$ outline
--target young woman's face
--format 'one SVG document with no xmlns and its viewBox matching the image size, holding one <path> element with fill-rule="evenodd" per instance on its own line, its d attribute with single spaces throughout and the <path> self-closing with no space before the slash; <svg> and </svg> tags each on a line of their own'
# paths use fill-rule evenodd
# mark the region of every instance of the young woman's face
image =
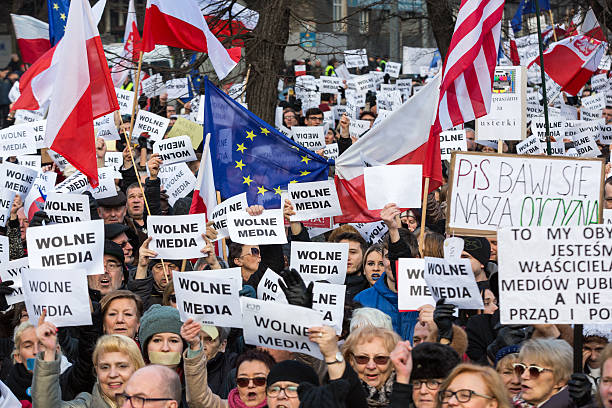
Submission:
<svg viewBox="0 0 612 408">
<path fill-rule="evenodd" d="M 116 394 L 123 392 L 127 382 L 136 369 L 126 353 L 120 352 L 112 352 L 101 354 L 96 363 L 95 367 L 100 388 L 104 395 L 113 400 Z"/>
<path fill-rule="evenodd" d="M 147 345 L 147 350 L 150 362 L 154 364 L 159 364 L 168 366 L 170 368 L 175 368 L 180 362 L 180 358 L 183 351 L 183 342 L 181 337 L 174 333 L 158 333 L 153 335 Z"/>
<path fill-rule="evenodd" d="M 371 286 L 379 279 L 385 270 L 385 266 L 382 254 L 378 251 L 372 250 L 368 255 L 365 262 L 364 266 L 364 270 L 365 276 Z"/>
</svg>

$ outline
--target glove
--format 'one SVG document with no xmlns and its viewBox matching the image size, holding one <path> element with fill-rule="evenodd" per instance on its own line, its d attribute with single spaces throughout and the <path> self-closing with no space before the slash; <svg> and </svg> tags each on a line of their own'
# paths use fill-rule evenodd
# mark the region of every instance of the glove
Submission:
<svg viewBox="0 0 612 408">
<path fill-rule="evenodd" d="M 7 281 L 0 282 L 0 311 L 4 311 L 8 309 L 9 306 L 6 300 L 5 296 L 8 295 L 12 294 L 15 290 L 15 289 L 11 287 L 9 287 L 15 283 L 11 280 L 7 280 Z"/>
<path fill-rule="evenodd" d="M 497 354 L 502 348 L 520 343 L 527 340 L 529 331 L 525 330 L 525 325 L 503 325 L 498 324 L 496 327 L 497 331 L 497 337 L 487 348 L 487 355 L 492 362 L 495 362 Z"/>
<path fill-rule="evenodd" d="M 453 323 L 454 317 L 455 305 L 449 304 L 444 303 L 445 299 L 441 297 L 436 304 L 433 317 L 436 324 L 438 328 L 438 342 L 442 339 L 447 339 L 452 342 L 453 334 Z"/>
<path fill-rule="evenodd" d="M 568 390 L 570 395 L 572 399 L 575 403 L 577 407 L 582 407 L 591 403 L 592 399 L 591 395 L 592 385 L 587 375 L 582 373 L 573 373 L 568 383 Z"/>
<path fill-rule="evenodd" d="M 255 289 L 251 286 L 245 284 L 239 292 L 239 296 L 242 297 L 244 297 L 257 298 Z"/>
<path fill-rule="evenodd" d="M 307 288 L 299 273 L 294 269 L 289 270 L 285 270 L 280 273 L 282 279 L 279 279 L 279 284 L 285 295 L 289 304 L 308 308 L 312 308 L 313 300 L 313 288 L 314 282 L 310 282 Z"/>
<path fill-rule="evenodd" d="M 32 227 L 40 226 L 49 224 L 51 221 L 46 212 L 42 211 L 37 211 L 33 216 L 30 222 L 29 226 Z"/>
<path fill-rule="evenodd" d="M 149 137 L 149 135 L 147 132 L 143 132 L 138 138 L 137 140 L 138 142 L 138 148 L 141 149 L 146 149 L 147 147 L 147 141 Z"/>
</svg>

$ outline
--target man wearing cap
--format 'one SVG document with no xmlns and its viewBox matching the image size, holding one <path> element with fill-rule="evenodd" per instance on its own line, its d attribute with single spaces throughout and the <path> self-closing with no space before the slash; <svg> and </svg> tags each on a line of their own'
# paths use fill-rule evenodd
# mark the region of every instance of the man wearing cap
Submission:
<svg viewBox="0 0 612 408">
<path fill-rule="evenodd" d="M 100 292 L 101 297 L 117 289 L 124 288 L 124 282 L 127 281 L 126 272 L 124 266 L 125 262 L 123 249 L 119 245 L 112 241 L 105 239 L 104 244 L 104 274 L 92 275 L 88 275 L 88 285 L 90 289 Z"/>
<path fill-rule="evenodd" d="M 112 241 L 117 244 L 122 248 L 126 265 L 129 272 L 135 271 L 136 267 L 134 264 L 134 254 L 133 247 L 130 242 L 129 238 L 126 233 L 129 231 L 129 227 L 124 224 L 118 223 L 104 224 L 105 235 L 105 239 Z"/>
<path fill-rule="evenodd" d="M 203 348 L 206 355 L 208 376 L 207 381 L 209 386 L 213 393 L 224 399 L 228 397 L 230 386 L 228 383 L 229 375 L 235 365 L 238 354 L 231 351 L 226 351 L 227 340 L 231 329 L 219 326 L 202 325 L 200 333 Z"/>
<path fill-rule="evenodd" d="M 122 191 L 118 191 L 117 195 L 97 200 L 98 209 L 97 209 L 99 217 L 104 220 L 104 224 L 117 223 L 123 223 L 126 215 L 126 196 Z"/>
<path fill-rule="evenodd" d="M 485 269 L 491 254 L 490 243 L 485 237 L 463 237 L 464 243 L 464 249 L 461 255 L 462 258 L 469 259 L 476 281 L 477 282 L 487 281 L 488 277 L 486 276 Z"/>
</svg>

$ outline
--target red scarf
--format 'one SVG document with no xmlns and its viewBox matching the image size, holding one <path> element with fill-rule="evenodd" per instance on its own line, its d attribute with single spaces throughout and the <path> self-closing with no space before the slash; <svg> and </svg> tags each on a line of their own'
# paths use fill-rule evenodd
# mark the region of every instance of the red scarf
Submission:
<svg viewBox="0 0 612 408">
<path fill-rule="evenodd" d="M 239 394 L 237 388 L 233 388 L 230 392 L 228 396 L 228 403 L 230 408 L 247 408 L 247 405 L 240 399 Z M 251 408 L 263 408 L 267 406 L 267 401 L 265 398 L 264 401 L 258 405 Z"/>
</svg>

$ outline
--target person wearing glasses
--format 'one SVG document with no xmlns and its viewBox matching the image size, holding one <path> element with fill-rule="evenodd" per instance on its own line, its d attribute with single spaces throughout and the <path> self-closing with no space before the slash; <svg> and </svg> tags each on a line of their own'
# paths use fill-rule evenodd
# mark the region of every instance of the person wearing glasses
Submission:
<svg viewBox="0 0 612 408">
<path fill-rule="evenodd" d="M 174 371 L 166 367 L 160 366 L 148 366 L 140 369 L 134 373 L 128 382 L 125 388 L 125 392 L 117 394 L 116 401 L 118 408 L 146 408 L 150 407 L 169 408 L 177 408 L 181 405 L 181 385 L 179 377 Z"/>
<path fill-rule="evenodd" d="M 573 357 L 572 347 L 564 340 L 547 338 L 539 338 L 526 341 L 521 347 L 519 358 L 520 362 L 514 364 L 514 369 L 521 381 L 521 392 L 516 402 L 520 404 L 523 402 L 539 408 L 548 408 L 564 406 L 571 404 L 569 392 L 566 385 L 572 373 Z"/>
<path fill-rule="evenodd" d="M 103 257 L 104 273 L 95 275 L 87 275 L 88 288 L 98 292 L 92 300 L 98 300 L 103 296 L 113 291 L 124 287 L 127 277 L 124 268 L 125 262 L 124 253 L 122 247 L 111 240 L 104 240 L 104 253 Z"/>
<path fill-rule="evenodd" d="M 438 399 L 437 408 L 510 408 L 510 401 L 507 396 L 507 391 L 499 375 L 490 367 L 481 366 L 470 364 L 460 364 L 450 373 L 448 377 L 440 386 L 438 393 Z"/>
<path fill-rule="evenodd" d="M 305 121 L 304 119 L 305 126 L 322 126 L 324 118 L 323 112 L 318 108 L 309 108 L 306 112 L 305 117 Z"/>
</svg>

